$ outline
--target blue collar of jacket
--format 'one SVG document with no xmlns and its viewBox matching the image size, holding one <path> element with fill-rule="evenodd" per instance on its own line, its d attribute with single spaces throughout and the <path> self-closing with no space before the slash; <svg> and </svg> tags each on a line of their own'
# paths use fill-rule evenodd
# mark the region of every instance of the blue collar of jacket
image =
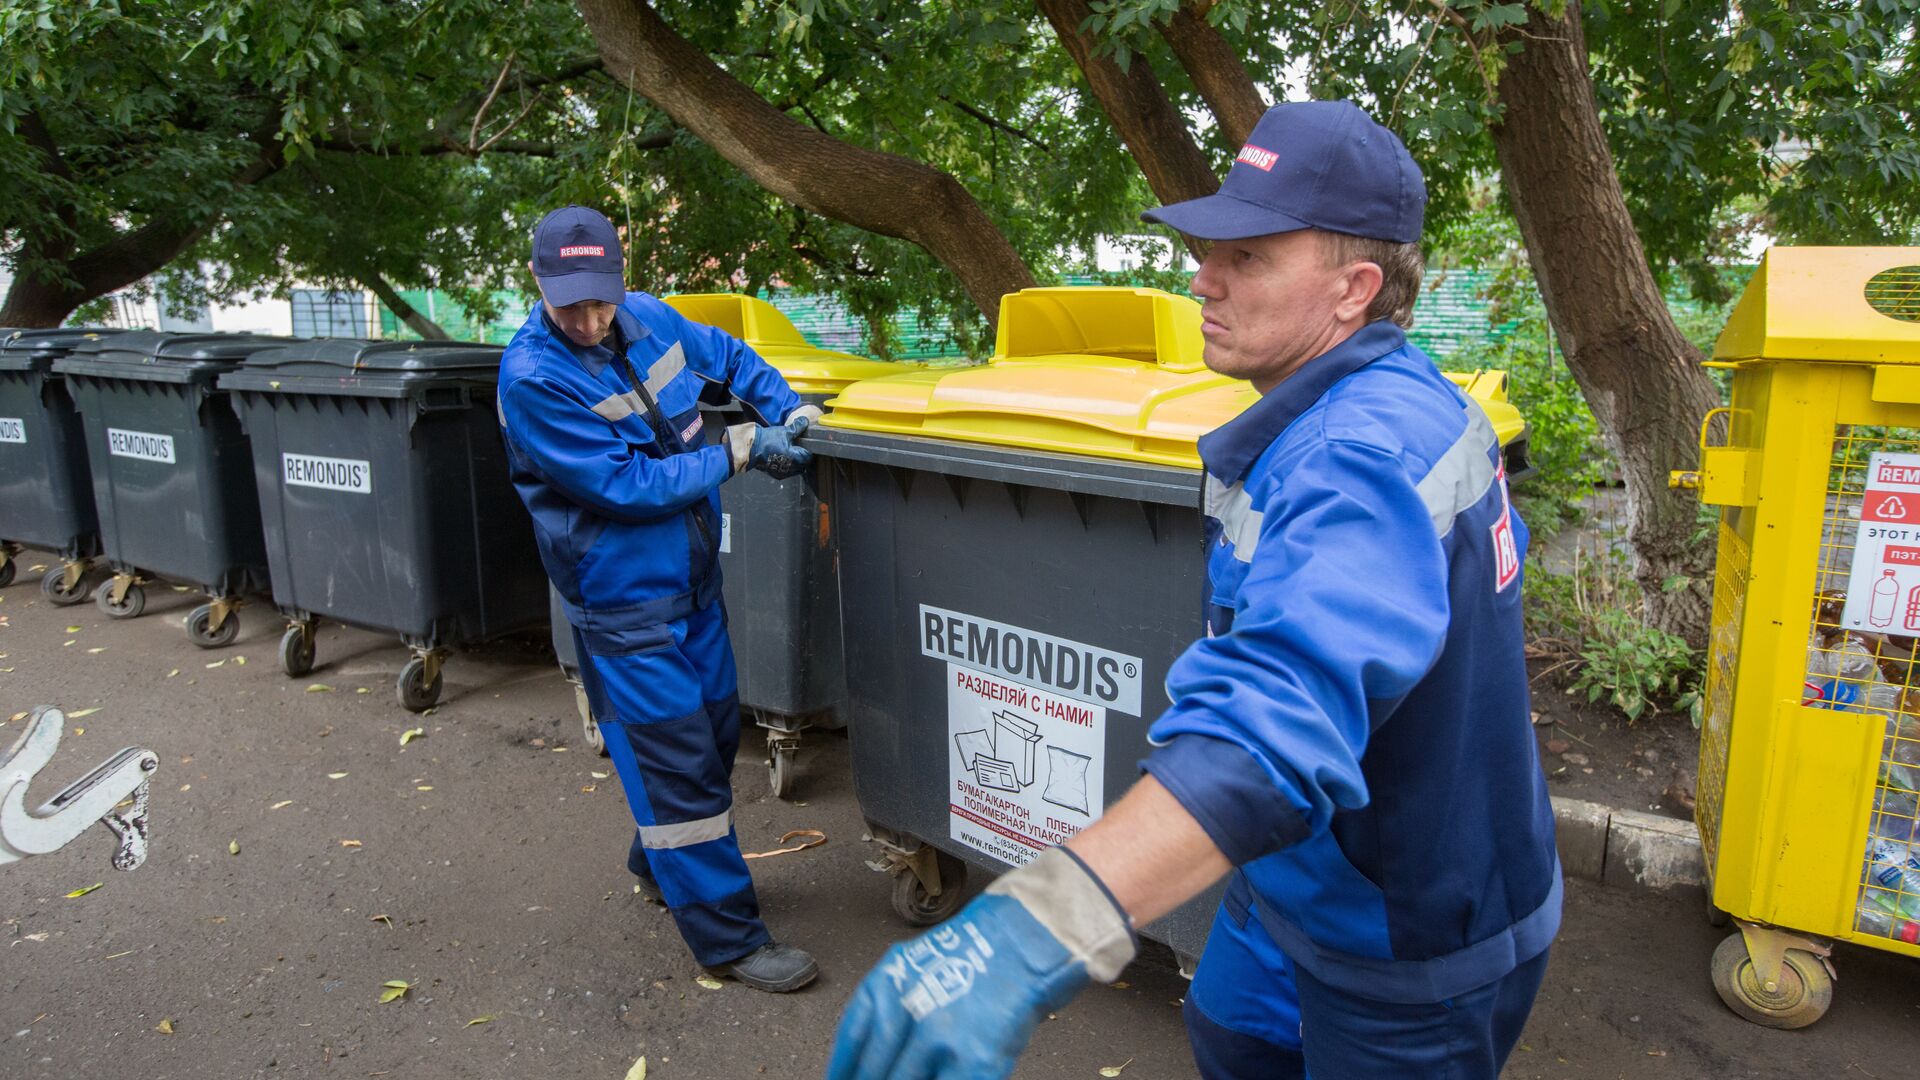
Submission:
<svg viewBox="0 0 1920 1080">
<path fill-rule="evenodd" d="M 616 308 L 613 331 L 602 345 L 584 349 L 573 342 L 553 320 L 542 301 L 539 314 L 552 336 L 578 358 L 590 373 L 597 377 L 615 355 L 615 348 L 628 347 L 650 335 L 651 330 L 623 304 Z"/>
<path fill-rule="evenodd" d="M 1198 439 L 1198 450 L 1208 472 L 1226 484 L 1242 482 L 1257 459 L 1297 418 L 1321 398 L 1329 388 L 1349 374 L 1406 344 L 1405 332 L 1391 321 L 1381 320 L 1366 325 L 1338 345 L 1305 364 L 1234 419 Z"/>
</svg>

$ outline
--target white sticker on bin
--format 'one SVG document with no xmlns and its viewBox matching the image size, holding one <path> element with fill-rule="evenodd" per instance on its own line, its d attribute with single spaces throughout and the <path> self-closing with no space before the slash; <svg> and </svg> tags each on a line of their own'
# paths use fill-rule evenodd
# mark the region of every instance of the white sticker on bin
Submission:
<svg viewBox="0 0 1920 1080">
<path fill-rule="evenodd" d="M 922 655 L 949 660 L 977 670 L 1044 687 L 1052 692 L 1136 716 L 1140 715 L 1142 662 L 1140 658 L 1035 631 L 921 604 L 919 633 Z"/>
<path fill-rule="evenodd" d="M 109 455 L 169 464 L 176 463 L 173 438 L 168 435 L 107 428 Z"/>
<path fill-rule="evenodd" d="M 724 512 L 721 516 L 721 536 L 719 546 L 720 554 L 731 554 L 731 515 Z"/>
<path fill-rule="evenodd" d="M 1103 786 L 1107 710 L 1063 695 L 949 662 L 947 666 L 950 838 L 1013 866 L 1024 865 L 1048 848 L 1063 844 L 1097 818 L 1104 807 Z"/>
<path fill-rule="evenodd" d="M 1870 458 L 1841 623 L 1846 628 L 1911 635 L 1920 633 L 1920 453 L 1873 453 Z"/>
<path fill-rule="evenodd" d="M 363 460 L 343 459 L 283 452 L 283 479 L 286 484 L 366 494 L 371 493 L 371 471 L 369 462 Z"/>
<path fill-rule="evenodd" d="M 0 417 L 0 443 L 12 443 L 23 444 L 27 442 L 23 420 L 19 418 Z"/>
</svg>

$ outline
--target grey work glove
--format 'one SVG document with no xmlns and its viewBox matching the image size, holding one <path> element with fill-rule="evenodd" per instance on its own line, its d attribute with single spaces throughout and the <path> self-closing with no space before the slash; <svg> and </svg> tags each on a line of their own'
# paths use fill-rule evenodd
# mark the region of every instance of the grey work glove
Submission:
<svg viewBox="0 0 1920 1080">
<path fill-rule="evenodd" d="M 810 418 L 797 414 L 783 426 L 744 424 L 727 427 L 725 438 L 736 475 L 747 469 L 757 469 L 777 480 L 784 480 L 800 473 L 811 463 L 812 453 L 797 443 L 811 425 Z"/>
</svg>

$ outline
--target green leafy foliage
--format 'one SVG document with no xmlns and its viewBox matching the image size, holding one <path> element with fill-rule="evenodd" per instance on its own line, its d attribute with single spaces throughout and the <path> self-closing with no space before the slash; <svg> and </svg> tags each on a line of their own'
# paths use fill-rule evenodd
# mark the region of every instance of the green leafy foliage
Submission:
<svg viewBox="0 0 1920 1080">
<path fill-rule="evenodd" d="M 1572 672 L 1567 691 L 1592 703 L 1605 703 L 1619 709 L 1631 722 L 1664 710 L 1689 716 L 1697 726 L 1702 705 L 1700 656 L 1682 638 L 1646 624 L 1644 610 L 1645 599 L 1632 574 L 1626 554 L 1616 542 L 1608 542 L 1596 553 L 1576 545 L 1570 566 L 1562 572 L 1549 571 L 1538 558 L 1530 559 L 1525 580 L 1527 625 L 1532 653 L 1557 659 Z"/>
</svg>

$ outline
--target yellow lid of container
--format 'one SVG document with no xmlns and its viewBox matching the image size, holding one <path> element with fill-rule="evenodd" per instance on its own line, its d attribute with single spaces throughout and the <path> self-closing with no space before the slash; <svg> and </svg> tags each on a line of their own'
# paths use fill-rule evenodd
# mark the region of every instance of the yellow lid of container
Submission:
<svg viewBox="0 0 1920 1080">
<path fill-rule="evenodd" d="M 832 395 L 850 383 L 898 374 L 917 365 L 879 361 L 813 346 L 786 316 L 766 300 L 740 294 L 714 293 L 670 295 L 661 299 L 692 321 L 714 326 L 746 342 L 785 378 L 792 389 L 800 395 Z"/>
<path fill-rule="evenodd" d="M 1002 297 L 996 354 L 986 366 L 895 375 L 848 386 L 828 404 L 827 426 L 961 440 L 1199 469 L 1197 439 L 1240 414 L 1259 397 L 1251 384 L 1207 371 L 1201 358 L 1200 304 L 1161 290 L 1108 287 L 1063 287 L 1025 290 Z M 1525 430 L 1519 412 L 1507 401 L 1504 371 L 1448 375 L 1486 408 L 1504 444 Z"/>
<path fill-rule="evenodd" d="M 1775 247 L 1769 250 L 1737 303 L 1715 345 L 1714 356 L 1720 359 L 1826 360 L 1883 363 L 1920 364 L 1920 247 Z"/>
</svg>

